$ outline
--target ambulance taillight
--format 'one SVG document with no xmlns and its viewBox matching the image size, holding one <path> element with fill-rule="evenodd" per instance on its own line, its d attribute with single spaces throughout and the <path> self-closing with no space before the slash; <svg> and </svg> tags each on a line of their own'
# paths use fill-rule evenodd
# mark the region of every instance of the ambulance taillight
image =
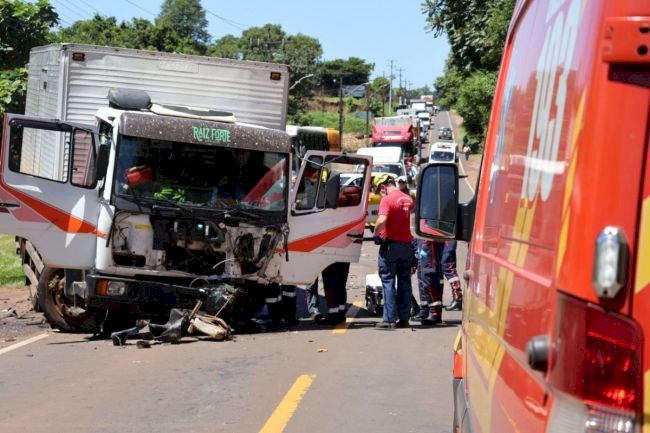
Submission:
<svg viewBox="0 0 650 433">
<path fill-rule="evenodd" d="M 641 352 L 642 346 L 642 332 L 637 323 L 623 316 L 606 311 L 597 305 L 585 302 L 560 292 L 558 298 L 557 322 L 549 370 L 549 382 L 553 388 L 556 399 L 547 431 L 569 432 L 634 433 L 641 410 L 642 390 L 641 378 L 642 372 Z M 566 419 L 558 424 L 568 406 L 573 414 L 570 424 L 574 430 L 566 430 L 560 426 Z"/>
</svg>

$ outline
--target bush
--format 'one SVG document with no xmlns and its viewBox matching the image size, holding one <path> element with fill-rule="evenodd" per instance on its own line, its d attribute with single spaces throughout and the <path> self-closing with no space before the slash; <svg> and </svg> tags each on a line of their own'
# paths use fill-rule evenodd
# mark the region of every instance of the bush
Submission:
<svg viewBox="0 0 650 433">
<path fill-rule="evenodd" d="M 15 237 L 8 235 L 0 235 L 0 286 L 13 285 L 21 284 L 24 280 L 25 277 L 22 270 L 19 256 L 15 254 Z"/>
</svg>

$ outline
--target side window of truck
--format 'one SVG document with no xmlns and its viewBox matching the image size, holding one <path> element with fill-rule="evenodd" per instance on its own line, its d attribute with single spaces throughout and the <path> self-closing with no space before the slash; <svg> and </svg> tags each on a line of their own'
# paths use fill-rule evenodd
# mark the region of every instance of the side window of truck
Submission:
<svg viewBox="0 0 650 433">
<path fill-rule="evenodd" d="M 33 128 L 17 122 L 11 124 L 9 148 L 9 168 L 13 171 L 50 180 L 64 183 L 68 181 L 71 136 L 70 132 L 64 131 Z"/>
<path fill-rule="evenodd" d="M 321 176 L 322 158 L 318 157 L 315 159 L 311 159 L 305 167 L 300 185 L 296 195 L 296 210 L 309 210 L 314 208 L 318 191 L 319 183 L 319 179 Z"/>
<path fill-rule="evenodd" d="M 95 186 L 96 150 L 93 144 L 94 141 L 92 133 L 82 130 L 75 130 L 73 143 L 74 143 L 71 162 L 72 162 L 72 167 L 71 184 L 86 188 L 91 188 Z"/>
</svg>

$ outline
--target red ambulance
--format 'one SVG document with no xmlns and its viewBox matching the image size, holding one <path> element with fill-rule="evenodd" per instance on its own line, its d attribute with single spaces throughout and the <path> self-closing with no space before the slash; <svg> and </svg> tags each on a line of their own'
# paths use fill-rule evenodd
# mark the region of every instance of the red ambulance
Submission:
<svg viewBox="0 0 650 433">
<path fill-rule="evenodd" d="M 469 241 L 462 327 L 454 346 L 454 431 L 485 433 L 525 432 L 529 433 L 650 432 L 650 344 L 646 341 L 650 328 L 650 0 L 518 0 L 510 27 L 491 114 L 476 197 L 467 203 L 458 203 L 458 169 L 451 164 L 430 164 L 421 170 L 414 230 L 419 237 L 431 239 L 455 238 Z"/>
</svg>

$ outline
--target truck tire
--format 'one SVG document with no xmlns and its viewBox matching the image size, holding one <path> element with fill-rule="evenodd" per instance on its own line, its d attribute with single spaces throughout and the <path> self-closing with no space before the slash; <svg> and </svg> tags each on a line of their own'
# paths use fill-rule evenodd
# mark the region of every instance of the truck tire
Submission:
<svg viewBox="0 0 650 433">
<path fill-rule="evenodd" d="M 39 278 L 38 291 L 38 299 L 43 312 L 51 327 L 66 332 L 87 332 L 97 330 L 97 321 L 96 313 L 85 309 L 85 305 L 80 298 L 75 306 L 67 300 L 64 295 L 65 274 L 64 269 L 56 268 L 52 268 L 45 266 Z"/>
</svg>

